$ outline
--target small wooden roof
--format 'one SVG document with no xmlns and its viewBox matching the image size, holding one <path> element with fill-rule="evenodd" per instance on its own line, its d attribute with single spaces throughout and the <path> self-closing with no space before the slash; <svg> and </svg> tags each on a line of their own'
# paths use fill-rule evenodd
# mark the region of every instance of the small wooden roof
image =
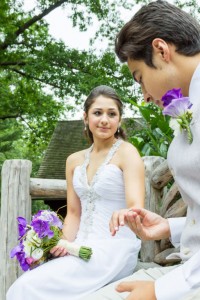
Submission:
<svg viewBox="0 0 200 300">
<path fill-rule="evenodd" d="M 46 151 L 45 155 L 38 172 L 37 176 L 38 178 L 55 179 L 65 179 L 65 166 L 66 158 L 71 154 L 80 150 L 87 148 L 89 144 L 84 134 L 84 125 L 82 120 L 73 120 L 69 121 L 59 121 L 50 141 L 49 145 Z"/>
</svg>

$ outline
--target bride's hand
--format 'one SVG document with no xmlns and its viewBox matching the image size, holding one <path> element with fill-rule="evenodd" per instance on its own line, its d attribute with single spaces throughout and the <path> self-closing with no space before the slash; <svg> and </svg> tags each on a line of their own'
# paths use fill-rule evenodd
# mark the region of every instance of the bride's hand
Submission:
<svg viewBox="0 0 200 300">
<path fill-rule="evenodd" d="M 62 257 L 68 254 L 67 250 L 65 248 L 58 246 L 54 246 L 50 251 L 51 254 L 55 257 Z"/>
<path fill-rule="evenodd" d="M 51 255 L 54 257 L 62 257 L 66 255 L 68 255 L 68 254 L 67 250 L 63 247 L 59 246 L 54 246 L 50 251 Z M 64 234 L 64 228 L 63 230 L 63 234 L 61 238 L 63 239 L 67 239 L 66 238 Z"/>
<path fill-rule="evenodd" d="M 126 218 L 128 213 L 129 209 L 120 209 L 122 210 L 115 211 L 112 215 L 109 225 L 110 231 L 112 236 L 114 236 L 119 229 L 120 226 L 124 226 L 127 222 Z"/>
</svg>

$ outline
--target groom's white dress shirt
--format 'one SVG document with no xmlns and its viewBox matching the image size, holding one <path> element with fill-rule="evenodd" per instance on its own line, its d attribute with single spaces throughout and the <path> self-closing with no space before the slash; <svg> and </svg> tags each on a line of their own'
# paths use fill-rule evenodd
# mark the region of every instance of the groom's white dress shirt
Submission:
<svg viewBox="0 0 200 300">
<path fill-rule="evenodd" d="M 173 141 L 170 146 L 168 153 L 168 163 L 183 199 L 188 206 L 186 218 L 177 218 L 169 219 L 172 243 L 176 246 L 180 245 L 180 251 L 179 255 L 182 261 L 181 265 L 155 281 L 157 300 L 176 300 L 183 299 L 185 295 L 198 288 L 200 288 L 200 64 L 195 71 L 190 84 L 189 95 L 190 102 L 193 104 L 191 109 L 193 113 L 193 117 L 190 125 L 193 136 L 193 141 L 191 145 L 187 140 L 187 133 L 185 132 L 180 133 Z M 176 254 L 172 254 L 171 257 Z"/>
</svg>

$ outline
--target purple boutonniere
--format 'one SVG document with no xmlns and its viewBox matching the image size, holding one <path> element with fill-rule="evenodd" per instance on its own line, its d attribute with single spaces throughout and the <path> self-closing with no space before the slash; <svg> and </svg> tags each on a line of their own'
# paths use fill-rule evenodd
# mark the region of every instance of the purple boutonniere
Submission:
<svg viewBox="0 0 200 300">
<path fill-rule="evenodd" d="M 181 94 L 181 89 L 172 89 L 167 92 L 162 98 L 164 108 L 163 110 L 163 114 L 171 116 L 171 119 L 169 124 L 172 129 L 174 130 L 174 134 L 175 136 L 181 131 L 186 131 L 187 133 L 188 142 L 191 144 L 193 140 L 192 131 L 191 133 L 190 125 L 192 118 L 192 112 L 190 109 L 192 105 L 193 104 L 189 101 L 189 97 L 183 97 L 182 92 Z"/>
</svg>

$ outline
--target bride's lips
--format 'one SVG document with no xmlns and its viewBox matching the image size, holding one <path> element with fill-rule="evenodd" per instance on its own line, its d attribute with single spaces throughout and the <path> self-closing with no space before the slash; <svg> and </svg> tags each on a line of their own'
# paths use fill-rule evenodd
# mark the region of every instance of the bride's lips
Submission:
<svg viewBox="0 0 200 300">
<path fill-rule="evenodd" d="M 104 130 L 108 130 L 110 128 L 106 127 L 99 127 L 99 129 Z"/>
</svg>

